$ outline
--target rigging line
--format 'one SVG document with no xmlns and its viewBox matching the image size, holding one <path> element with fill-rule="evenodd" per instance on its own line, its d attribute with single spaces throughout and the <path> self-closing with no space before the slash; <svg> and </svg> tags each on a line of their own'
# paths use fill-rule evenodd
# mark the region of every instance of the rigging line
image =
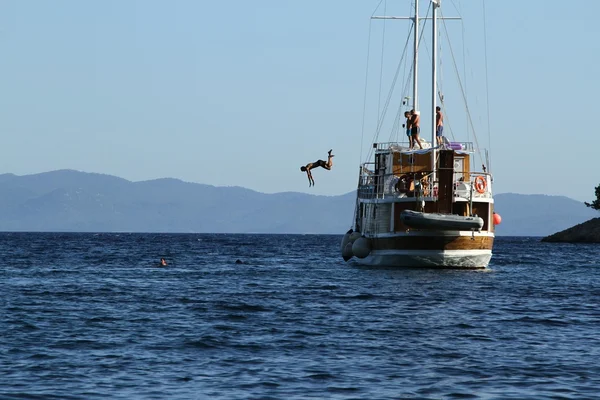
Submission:
<svg viewBox="0 0 600 400">
<path fill-rule="evenodd" d="M 486 19 L 485 0 L 482 0 L 483 10 L 483 17 L 484 39 L 484 47 L 485 69 L 486 94 L 487 117 L 488 139 L 489 153 L 489 157 L 491 160 L 491 138 L 490 117 L 489 94 L 488 66 L 487 47 L 487 38 Z M 491 165 L 488 165 L 488 170 L 491 174 Z"/>
<path fill-rule="evenodd" d="M 438 33 L 440 38 L 438 41 L 439 44 L 440 64 L 439 70 L 440 78 L 437 82 L 436 95 L 440 103 L 439 105 L 443 111 L 444 121 L 444 130 L 448 128 L 452 141 L 457 141 L 453 131 L 449 116 L 446 110 L 445 103 L 443 96 L 442 83 L 442 62 L 441 57 L 442 39 L 441 41 L 442 33 L 440 29 Z M 439 11 L 441 19 L 443 19 L 443 13 L 441 9 Z M 446 38 L 449 44 L 449 39 L 447 36 Z"/>
<path fill-rule="evenodd" d="M 465 88 L 465 92 L 468 96 L 467 74 L 466 73 L 466 61 L 465 40 L 465 26 L 461 19 L 462 35 L 462 40 L 463 72 L 463 76 Z M 470 133 L 468 121 L 467 122 L 466 126 L 467 134 L 467 139 L 468 141 L 470 137 Z"/>
<path fill-rule="evenodd" d="M 451 3 L 458 15 L 462 20 L 462 16 L 459 10 L 454 2 L 454 0 L 450 0 Z"/>
<path fill-rule="evenodd" d="M 383 117 L 385 116 L 393 91 L 398 76 L 400 65 L 399 65 L 394 78 L 391 89 L 386 102 L 386 106 L 384 108 L 384 112 L 381 121 L 383 121 Z M 425 16 L 423 26 L 420 33 L 417 45 L 417 48 L 419 48 L 425 32 L 425 28 L 429 14 L 431 10 L 431 3 L 430 3 Z M 408 44 L 410 39 L 410 35 L 407 35 L 407 41 L 405 45 L 401 59 L 404 58 Z M 379 134 L 381 130 L 381 124 L 380 124 L 374 136 L 373 142 L 375 143 Z M 370 158 L 372 152 L 371 148 L 367 158 Z M 418 105 L 419 104 L 415 105 L 415 110 L 419 109 Z M 424 42 L 426 49 L 427 50 L 426 42 Z M 412 26 L 414 28 L 414 21 Z M 411 67 L 411 72 L 413 71 Z"/>
<path fill-rule="evenodd" d="M 396 71 L 388 96 L 381 120 L 382 122 L 385 115 L 390 101 L 392 96 L 400 69 L 400 64 Z M 432 5 L 430 3 L 425 16 L 425 20 L 423 28 L 421 31 L 417 47 L 419 47 L 424 35 L 425 27 L 427 19 L 431 10 Z M 381 123 L 380 123 L 374 135 L 372 142 L 375 143 L 380 132 L 381 128 Z M 405 44 L 401 59 L 404 57 L 407 49 L 410 37 L 407 37 L 407 40 Z M 373 147 L 370 147 L 369 154 L 368 152 L 367 159 L 369 159 L 373 151 Z"/>
<path fill-rule="evenodd" d="M 400 141 L 399 140 L 399 129 L 400 121 L 403 117 L 402 109 L 405 107 L 404 100 L 408 97 L 404 95 L 406 95 L 410 89 L 409 89 L 411 74 L 412 76 L 412 68 L 413 64 L 410 62 L 410 68 L 407 75 L 406 69 L 407 71 L 408 57 L 404 57 L 403 75 L 406 79 L 401 93 L 402 97 L 399 105 L 396 117 L 398 121 L 398 131 L 396 134 L 396 142 Z M 414 21 L 408 28 L 407 36 L 409 41 L 413 31 L 414 27 Z M 389 141 L 392 141 L 393 136 L 394 132 L 392 128 Z"/>
<path fill-rule="evenodd" d="M 443 112 L 443 116 L 444 120 L 443 122 L 444 130 L 445 133 L 447 127 L 450 132 L 450 136 L 452 137 L 452 141 L 456 141 L 450 120 L 450 119 L 447 112 L 446 111 L 445 105 L 442 101 L 441 106 L 441 108 Z"/>
<path fill-rule="evenodd" d="M 400 104 L 400 105 L 397 112 L 395 117 L 394 118 L 394 123 L 392 127 L 388 141 L 391 142 L 393 141 L 394 134 L 396 134 L 396 138 L 395 142 L 398 142 L 398 138 L 400 129 L 401 112 L 402 108 L 402 104 Z"/>
<path fill-rule="evenodd" d="M 372 141 L 374 143 L 376 143 L 377 138 L 381 130 L 383 120 L 387 112 L 388 107 L 395 88 L 398 76 L 401 68 L 402 60 L 405 57 L 410 37 L 407 37 L 401 58 L 396 69 L 392 82 L 383 110 L 381 118 L 379 121 L 377 128 Z M 372 146 L 368 154 L 367 159 L 369 159 L 372 153 Z"/>
<path fill-rule="evenodd" d="M 468 97 L 468 90 L 466 68 L 466 62 L 465 39 L 465 26 L 461 11 L 459 10 L 462 8 L 461 4 L 459 0 L 458 7 L 454 2 L 454 0 L 450 0 L 456 12 L 460 19 L 461 29 L 462 56 L 463 66 L 463 78 L 465 90 L 465 93 Z M 468 119 L 467 117 L 466 125 L 467 141 L 471 140 L 470 139 L 470 133 Z"/>
<path fill-rule="evenodd" d="M 412 82 L 413 70 L 414 64 L 412 61 L 407 75 L 406 73 L 406 80 L 405 85 L 403 89 L 402 94 L 410 93 L 410 85 Z M 414 31 L 414 25 L 415 21 L 413 19 L 412 22 L 408 28 L 407 36 L 410 40 Z M 408 16 L 412 12 L 413 6 L 412 1 L 409 8 Z M 405 63 L 409 63 L 408 56 L 405 60 Z M 405 105 L 409 106 L 410 102 Z M 405 96 L 409 98 L 411 96 Z"/>
<path fill-rule="evenodd" d="M 364 133 L 366 113 L 366 106 L 367 90 L 369 66 L 370 44 L 371 32 L 371 28 L 372 20 L 370 20 L 369 25 L 368 45 L 366 65 L 365 83 L 364 87 L 363 106 L 363 112 L 361 132 L 361 146 L 359 163 L 362 162 L 362 155 L 364 139 Z"/>
<path fill-rule="evenodd" d="M 382 45 L 381 49 L 380 72 L 379 82 L 378 103 L 377 114 L 378 120 L 377 125 L 379 125 L 381 116 L 380 112 L 381 96 L 382 82 L 383 76 L 383 72 L 385 48 L 385 43 L 386 23 L 386 19 L 384 19 L 383 22 Z M 384 7 L 384 16 L 387 12 L 387 0 L 385 0 Z"/>
<path fill-rule="evenodd" d="M 361 133 L 361 138 L 360 155 L 359 164 L 363 163 L 362 162 L 362 156 L 364 141 L 364 133 L 366 114 L 367 93 L 368 85 L 369 68 L 370 50 L 371 41 L 372 25 L 372 18 L 377 11 L 383 0 L 381 0 L 373 12 L 369 21 L 368 47 L 367 52 L 365 79 L 364 91 L 363 102 L 363 111 Z"/>
<path fill-rule="evenodd" d="M 426 29 L 425 29 L 427 25 L 427 19 L 431 10 L 432 4 L 432 2 L 429 2 L 429 5 L 426 13 L 424 19 L 423 25 L 421 28 L 420 32 L 420 36 L 418 40 L 417 48 L 420 49 L 421 43 L 423 41 L 423 37 Z M 420 109 L 419 104 L 415 104 L 415 110 L 419 110 Z M 424 44 L 427 51 L 427 46 L 425 41 Z M 419 100 L 420 98 L 422 96 L 419 96 Z"/>
<path fill-rule="evenodd" d="M 476 144 L 477 152 L 479 154 L 480 160 L 483 164 L 483 159 L 474 127 L 472 119 L 468 105 L 464 88 L 460 79 L 456 62 L 454 55 L 453 49 L 450 43 L 447 28 L 445 21 L 442 18 L 442 24 L 446 33 L 446 37 L 448 41 L 449 45 L 450 52 L 454 66 L 455 72 L 458 78 L 459 87 L 460 87 L 463 100 L 468 118 L 468 120 L 471 125 L 473 132 L 474 139 Z"/>
<path fill-rule="evenodd" d="M 387 112 L 396 84 L 402 64 L 402 60 L 405 56 L 409 41 L 409 38 L 407 38 L 401 59 L 396 70 L 389 93 L 388 91 L 388 96 L 385 103 L 383 112 L 382 117 L 378 126 L 377 133 L 378 135 L 380 132 L 382 127 L 383 117 Z"/>
</svg>

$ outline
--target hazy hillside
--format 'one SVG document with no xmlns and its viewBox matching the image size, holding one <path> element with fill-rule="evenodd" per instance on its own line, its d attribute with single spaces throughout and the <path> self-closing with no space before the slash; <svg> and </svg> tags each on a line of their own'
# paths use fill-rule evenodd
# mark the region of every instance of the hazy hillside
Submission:
<svg viewBox="0 0 600 400">
<path fill-rule="evenodd" d="M 265 194 L 238 187 L 218 187 L 184 182 L 176 179 L 162 179 L 140 182 L 131 182 L 117 177 L 66 170 L 62 170 L 28 176 L 0 175 L 0 231 L 101 231 L 210 232 L 329 233 L 344 233 L 349 227 L 354 206 L 352 194 L 331 197 L 294 193 Z"/>
<path fill-rule="evenodd" d="M 219 187 L 185 182 L 175 179 L 161 179 L 139 182 L 131 182 L 118 177 L 67 170 L 63 170 L 25 176 L 6 174 L 0 175 L 0 231 L 125 231 L 144 232 L 303 233 L 344 233 L 350 226 L 354 205 L 354 193 L 337 196 L 317 196 L 300 193 L 288 193 L 266 194 L 239 187 Z M 503 223 L 496 228 L 499 235 L 545 236 L 598 216 L 598 213 L 586 207 L 583 203 L 561 196 L 500 194 L 495 197 L 497 212 L 503 216 Z"/>
<path fill-rule="evenodd" d="M 599 217 L 600 213 L 587 207 L 581 202 L 562 196 L 534 195 L 526 195 L 509 193 L 495 195 L 495 209 L 502 217 L 502 223 L 497 226 L 497 234 L 509 236 L 545 236 L 565 229 L 595 217 Z"/>
</svg>

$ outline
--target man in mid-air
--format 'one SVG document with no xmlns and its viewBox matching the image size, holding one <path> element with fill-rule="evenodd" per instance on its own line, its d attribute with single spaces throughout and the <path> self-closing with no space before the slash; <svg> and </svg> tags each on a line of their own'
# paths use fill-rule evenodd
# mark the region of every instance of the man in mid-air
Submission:
<svg viewBox="0 0 600 400">
<path fill-rule="evenodd" d="M 329 150 L 328 154 L 328 158 L 327 162 L 320 159 L 313 163 L 309 163 L 305 166 L 301 166 L 300 169 L 302 172 L 306 172 L 308 177 L 309 183 L 309 187 L 314 185 L 314 180 L 312 176 L 311 170 L 314 168 L 321 167 L 330 171 L 332 167 L 332 158 L 335 156 L 331 154 L 333 150 Z"/>
</svg>

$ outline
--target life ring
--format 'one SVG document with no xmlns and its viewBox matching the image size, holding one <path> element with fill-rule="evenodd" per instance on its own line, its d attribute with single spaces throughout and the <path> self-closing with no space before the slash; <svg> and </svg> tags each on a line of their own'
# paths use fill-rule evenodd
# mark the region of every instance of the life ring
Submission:
<svg viewBox="0 0 600 400">
<path fill-rule="evenodd" d="M 475 179 L 474 185 L 477 192 L 481 194 L 485 193 L 487 184 L 485 178 L 482 176 L 477 176 Z"/>
</svg>

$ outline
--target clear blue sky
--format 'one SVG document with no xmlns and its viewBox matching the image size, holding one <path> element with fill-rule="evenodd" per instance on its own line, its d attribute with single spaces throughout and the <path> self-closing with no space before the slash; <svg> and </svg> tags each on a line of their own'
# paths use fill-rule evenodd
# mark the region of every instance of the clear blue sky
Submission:
<svg viewBox="0 0 600 400">
<path fill-rule="evenodd" d="M 115 175 L 134 181 L 166 177 L 221 186 L 241 186 L 264 192 L 296 191 L 332 195 L 354 190 L 359 165 L 369 19 L 380 0 L 221 0 L 143 0 L 61 1 L 0 0 L 0 131 L 2 138 L 1 172 L 28 174 L 66 168 Z M 492 167 L 495 178 L 495 192 L 561 194 L 580 200 L 592 200 L 594 187 L 600 183 L 600 137 L 596 96 L 600 91 L 600 79 L 595 75 L 600 61 L 600 1 L 560 1 L 486 0 Z M 445 16 L 462 15 L 464 24 L 447 21 L 461 75 L 465 75 L 470 108 L 481 146 L 488 147 L 482 14 L 482 0 L 442 0 Z M 368 102 L 362 155 L 366 154 L 375 129 L 382 41 L 383 21 L 372 22 Z M 461 96 L 456 84 L 450 51 L 442 42 L 442 80 L 448 113 L 457 139 L 466 140 Z M 409 21 L 387 21 L 381 108 L 405 42 Z M 298 166 L 325 156 L 329 148 L 335 149 L 334 170 L 314 172 L 316 187 L 310 189 Z M 408 15 L 410 0 L 384 0 L 377 14 Z M 396 113 L 402 90 L 390 105 L 390 117 Z M 424 108 L 431 102 L 425 92 L 419 102 Z M 430 79 L 427 70 L 421 74 L 424 89 Z M 422 48 L 421 58 L 425 64 L 429 53 Z M 378 138 L 388 140 L 389 131 Z M 465 34 L 463 58 L 462 26 Z"/>
</svg>

